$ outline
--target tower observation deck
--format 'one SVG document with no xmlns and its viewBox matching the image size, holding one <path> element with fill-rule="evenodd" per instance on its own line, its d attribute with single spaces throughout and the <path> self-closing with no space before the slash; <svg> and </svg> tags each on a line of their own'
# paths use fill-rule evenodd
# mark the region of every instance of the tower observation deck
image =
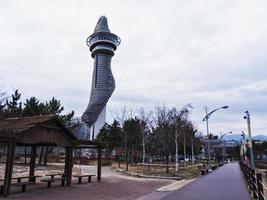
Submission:
<svg viewBox="0 0 267 200">
<path fill-rule="evenodd" d="M 115 89 L 115 81 L 111 69 L 111 60 L 114 55 L 115 51 L 117 47 L 120 43 L 120 38 L 116 35 L 110 32 L 108 25 L 107 19 L 105 16 L 101 16 L 98 21 L 94 30 L 94 33 L 88 37 L 86 42 L 90 49 L 92 58 L 94 58 L 94 65 L 92 81 L 91 92 L 89 103 L 85 111 L 82 116 L 84 123 L 91 128 L 93 125 L 93 135 L 92 139 L 94 139 L 94 126 L 96 123 L 104 125 L 105 121 L 105 108 L 108 101 Z M 100 130 L 103 127 L 99 127 Z"/>
</svg>

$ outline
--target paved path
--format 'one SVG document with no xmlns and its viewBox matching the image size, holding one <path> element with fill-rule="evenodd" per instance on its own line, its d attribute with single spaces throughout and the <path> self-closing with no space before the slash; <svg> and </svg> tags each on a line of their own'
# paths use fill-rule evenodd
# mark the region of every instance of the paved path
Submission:
<svg viewBox="0 0 267 200">
<path fill-rule="evenodd" d="M 161 200 L 178 200 L 176 199 L 183 200 L 249 200 L 251 199 L 248 192 L 241 173 L 238 163 L 230 163 L 218 169 L 207 175 L 202 177 L 180 189 L 176 191 L 166 195 L 165 197 L 161 198 Z"/>
</svg>

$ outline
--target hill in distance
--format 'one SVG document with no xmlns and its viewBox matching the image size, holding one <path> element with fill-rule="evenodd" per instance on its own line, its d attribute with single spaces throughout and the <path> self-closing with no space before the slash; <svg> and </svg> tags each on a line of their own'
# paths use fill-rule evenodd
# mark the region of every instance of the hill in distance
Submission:
<svg viewBox="0 0 267 200">
<path fill-rule="evenodd" d="M 223 137 L 223 139 L 227 141 L 232 140 L 238 141 L 239 142 L 242 138 L 241 134 L 229 134 Z M 253 141 L 254 140 L 267 141 L 267 135 L 264 135 L 260 134 L 258 135 L 252 136 Z M 246 135 L 246 140 L 248 137 L 248 135 Z"/>
</svg>

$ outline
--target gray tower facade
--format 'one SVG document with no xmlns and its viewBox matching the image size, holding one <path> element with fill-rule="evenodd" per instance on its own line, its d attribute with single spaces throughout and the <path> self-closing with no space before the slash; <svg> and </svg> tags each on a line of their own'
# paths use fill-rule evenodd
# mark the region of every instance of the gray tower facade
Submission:
<svg viewBox="0 0 267 200">
<path fill-rule="evenodd" d="M 91 52 L 91 55 L 94 60 L 94 65 L 92 81 L 91 92 L 89 103 L 85 111 L 82 116 L 82 119 L 87 126 L 93 127 L 92 134 L 92 139 L 94 139 L 95 132 L 94 128 L 97 121 L 102 120 L 102 122 L 105 117 L 105 108 L 108 101 L 115 89 L 115 81 L 111 69 L 111 60 L 114 55 L 115 51 L 117 47 L 120 43 L 120 38 L 116 35 L 110 32 L 108 25 L 107 19 L 105 16 L 101 16 L 98 21 L 94 30 L 94 33 L 87 38 L 87 44 Z M 103 119 L 99 119 L 100 114 L 104 117 L 100 117 Z"/>
</svg>

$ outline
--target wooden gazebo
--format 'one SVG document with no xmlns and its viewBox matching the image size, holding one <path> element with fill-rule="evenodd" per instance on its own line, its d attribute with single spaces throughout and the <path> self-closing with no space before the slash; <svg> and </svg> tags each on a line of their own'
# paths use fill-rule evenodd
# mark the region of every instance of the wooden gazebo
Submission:
<svg viewBox="0 0 267 200">
<path fill-rule="evenodd" d="M 100 181 L 101 179 L 101 148 L 99 145 L 95 145 L 94 142 L 77 140 L 77 138 L 72 134 L 70 130 L 65 127 L 55 115 L 44 115 L 42 116 L 27 117 L 17 118 L 8 118 L 0 120 L 0 144 L 7 144 L 7 155 L 3 188 L 3 195 L 8 196 L 10 189 L 12 176 L 15 151 L 16 146 L 30 146 L 31 150 L 30 165 L 29 176 L 34 176 L 36 154 L 36 150 L 37 146 L 60 146 L 65 148 L 65 174 L 66 178 L 67 186 L 71 185 L 72 173 L 73 148 L 98 148 L 98 167 L 97 180 Z"/>
</svg>

